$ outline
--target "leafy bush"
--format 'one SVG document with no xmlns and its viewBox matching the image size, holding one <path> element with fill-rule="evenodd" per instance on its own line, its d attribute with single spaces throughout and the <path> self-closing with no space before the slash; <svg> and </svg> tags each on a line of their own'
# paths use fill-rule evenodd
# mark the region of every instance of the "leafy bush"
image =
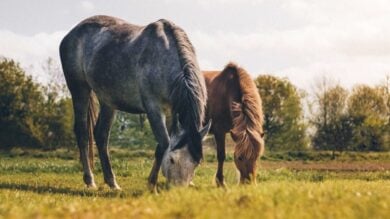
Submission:
<svg viewBox="0 0 390 219">
<path fill-rule="evenodd" d="M 48 89 L 51 84 L 45 87 L 33 81 L 31 76 L 27 76 L 24 70 L 14 61 L 6 59 L 0 62 L 0 79 L 1 83 L 0 92 L 0 148 L 10 148 L 14 146 L 21 146 L 47 148 L 53 148 L 68 145 L 72 145 L 74 141 L 72 130 L 73 117 L 71 99 L 67 97 L 63 97 L 58 89 Z"/>
</svg>

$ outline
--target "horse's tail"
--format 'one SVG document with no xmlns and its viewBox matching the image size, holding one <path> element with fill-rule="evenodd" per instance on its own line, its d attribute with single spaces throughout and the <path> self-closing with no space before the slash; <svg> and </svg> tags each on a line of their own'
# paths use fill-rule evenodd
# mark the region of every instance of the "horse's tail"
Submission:
<svg viewBox="0 0 390 219">
<path fill-rule="evenodd" d="M 89 160 L 91 168 L 94 168 L 94 148 L 93 150 L 94 142 L 94 130 L 96 123 L 98 112 L 97 113 L 96 99 L 95 95 L 93 91 L 91 91 L 89 99 L 88 114 L 87 120 L 88 134 L 89 132 L 88 139 L 89 140 L 88 147 L 88 152 Z"/>
<path fill-rule="evenodd" d="M 237 157 L 242 157 L 246 159 L 256 159 L 263 154 L 264 150 L 263 131 L 263 119 L 262 102 L 256 86 L 249 74 L 242 68 L 233 63 L 229 63 L 223 71 L 235 72 L 239 81 L 239 86 L 241 91 L 242 97 L 240 102 L 233 102 L 231 108 L 233 119 L 233 128 L 231 132 L 233 138 L 236 143 L 235 153 Z"/>
<path fill-rule="evenodd" d="M 189 151 L 196 162 L 200 161 L 202 157 L 202 149 L 201 138 L 199 133 L 199 129 L 202 125 L 204 119 L 207 100 L 207 93 L 204 79 L 199 67 L 196 57 L 195 50 L 188 38 L 186 34 L 182 29 L 170 22 L 165 20 L 159 20 L 164 23 L 165 32 L 166 31 L 171 34 L 176 45 L 178 52 L 181 69 L 182 72 L 178 74 L 174 82 L 171 87 L 170 100 L 171 98 L 174 123 L 176 125 L 176 115 L 178 115 L 178 119 L 184 129 L 189 132 Z"/>
</svg>

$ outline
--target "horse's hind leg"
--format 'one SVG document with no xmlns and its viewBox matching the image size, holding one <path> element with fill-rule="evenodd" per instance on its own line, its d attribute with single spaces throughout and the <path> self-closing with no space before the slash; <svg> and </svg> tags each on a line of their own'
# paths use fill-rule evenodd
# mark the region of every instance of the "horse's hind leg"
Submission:
<svg viewBox="0 0 390 219">
<path fill-rule="evenodd" d="M 83 176 L 84 181 L 87 186 L 92 188 L 96 187 L 91 169 L 89 160 L 88 156 L 89 152 L 88 146 L 89 138 L 89 134 L 87 122 L 88 113 L 89 99 L 91 90 L 87 85 L 83 84 L 78 86 L 69 86 L 72 96 L 74 111 L 75 120 L 74 127 L 74 131 L 76 136 L 77 142 L 80 152 L 80 158 L 83 168 L 84 175 Z"/>
<path fill-rule="evenodd" d="M 218 186 L 225 186 L 224 181 L 223 169 L 223 165 L 225 160 L 226 153 L 225 152 L 225 133 L 218 133 L 218 132 L 214 134 L 217 146 L 217 153 L 218 167 L 215 180 L 216 180 L 217 187 Z"/>
<path fill-rule="evenodd" d="M 98 150 L 101 163 L 103 172 L 104 178 L 105 183 L 113 189 L 121 189 L 116 182 L 114 173 L 113 173 L 109 156 L 108 149 L 108 145 L 110 130 L 114 119 L 115 111 L 110 106 L 102 105 L 94 132 L 95 139 Z"/>
</svg>

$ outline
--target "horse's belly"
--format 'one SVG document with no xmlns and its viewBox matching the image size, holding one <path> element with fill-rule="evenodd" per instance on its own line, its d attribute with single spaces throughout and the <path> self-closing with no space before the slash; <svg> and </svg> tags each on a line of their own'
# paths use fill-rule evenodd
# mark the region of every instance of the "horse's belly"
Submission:
<svg viewBox="0 0 390 219">
<path fill-rule="evenodd" d="M 116 109 L 127 112 L 132 113 L 144 113 L 145 111 L 141 97 L 137 86 L 117 87 L 107 87 L 95 86 L 93 90 L 94 90 L 99 100 L 99 101 Z"/>
<path fill-rule="evenodd" d="M 121 98 L 113 98 L 115 99 L 114 104 L 116 109 L 117 108 L 119 110 L 131 113 L 145 113 L 145 110 L 141 99 L 141 95 L 133 93 L 127 93 L 127 95 L 126 92 L 122 94 L 122 96 L 119 95 L 117 96 Z"/>
<path fill-rule="evenodd" d="M 130 95 L 128 95 L 121 93 L 122 94 L 117 93 L 119 94 L 112 96 L 108 96 L 105 94 L 101 95 L 98 95 L 99 101 L 101 101 L 106 104 L 116 109 L 127 112 L 132 113 L 145 113 L 145 110 L 141 101 L 140 96 L 128 94 Z"/>
</svg>

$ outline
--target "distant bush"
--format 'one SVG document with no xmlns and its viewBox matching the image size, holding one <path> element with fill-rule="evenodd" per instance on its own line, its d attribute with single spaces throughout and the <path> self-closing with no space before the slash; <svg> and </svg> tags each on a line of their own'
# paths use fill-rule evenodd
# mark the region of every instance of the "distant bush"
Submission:
<svg viewBox="0 0 390 219">
<path fill-rule="evenodd" d="M 325 80 L 322 87 L 316 94 L 316 99 L 317 109 L 313 112 L 312 123 L 315 129 L 315 132 L 312 139 L 313 147 L 319 150 L 346 151 L 344 150 L 355 151 L 390 151 L 390 99 L 389 91 L 390 85 L 372 87 L 365 85 L 359 85 L 354 87 L 350 93 L 339 85 L 333 86 L 326 85 Z"/>
<path fill-rule="evenodd" d="M 145 115 L 139 115 L 131 114 L 123 112 L 117 112 L 115 121 L 111 130 L 110 140 L 110 144 L 116 146 L 129 147 L 134 149 L 139 148 L 156 148 L 156 142 L 149 123 Z"/>
<path fill-rule="evenodd" d="M 1 83 L 0 90 L 0 148 L 10 148 L 16 146 L 20 146 L 46 148 L 53 148 L 68 145 L 72 145 L 74 141 L 73 139 L 72 126 L 73 120 L 71 99 L 66 97 L 61 97 L 57 89 L 49 89 L 33 81 L 31 76 L 27 76 L 24 70 L 14 61 L 5 59 L 0 62 L 0 79 Z"/>
<path fill-rule="evenodd" d="M 289 80 L 268 75 L 262 75 L 254 79 L 262 99 L 264 116 L 264 121 L 265 143 L 266 150 L 278 151 L 289 150 L 304 150 L 308 148 L 309 139 L 307 137 L 307 126 L 303 119 L 302 99 L 303 95 Z"/>
<path fill-rule="evenodd" d="M 276 152 L 270 157 L 266 154 L 265 159 L 295 159 L 312 160 L 310 153 L 305 151 L 311 148 L 323 151 L 332 151 L 332 158 L 336 158 L 335 151 L 390 151 L 390 76 L 381 85 L 377 86 L 358 85 L 350 91 L 338 85 L 332 86 L 323 81 L 314 95 L 315 99 L 309 106 L 310 116 L 309 120 L 304 117 L 303 99 L 308 97 L 286 78 L 280 78 L 270 75 L 262 75 L 254 79 L 262 100 L 264 117 L 265 147 L 266 151 Z M 49 58 L 43 68 L 49 79 L 49 83 L 45 84 L 38 83 L 22 69 L 18 63 L 12 60 L 0 59 L 0 149 L 10 149 L 14 147 L 28 147 L 54 150 L 63 147 L 76 148 L 75 137 L 73 133 L 73 112 L 72 101 L 64 80 L 63 74 L 59 65 Z M 156 142 L 150 125 L 145 115 L 135 115 L 118 111 L 110 134 L 110 145 L 140 149 L 155 149 Z M 235 143 L 228 137 L 226 146 L 232 147 Z M 214 143 L 210 138 L 205 145 Z M 214 159 L 212 156 L 205 159 Z"/>
</svg>

